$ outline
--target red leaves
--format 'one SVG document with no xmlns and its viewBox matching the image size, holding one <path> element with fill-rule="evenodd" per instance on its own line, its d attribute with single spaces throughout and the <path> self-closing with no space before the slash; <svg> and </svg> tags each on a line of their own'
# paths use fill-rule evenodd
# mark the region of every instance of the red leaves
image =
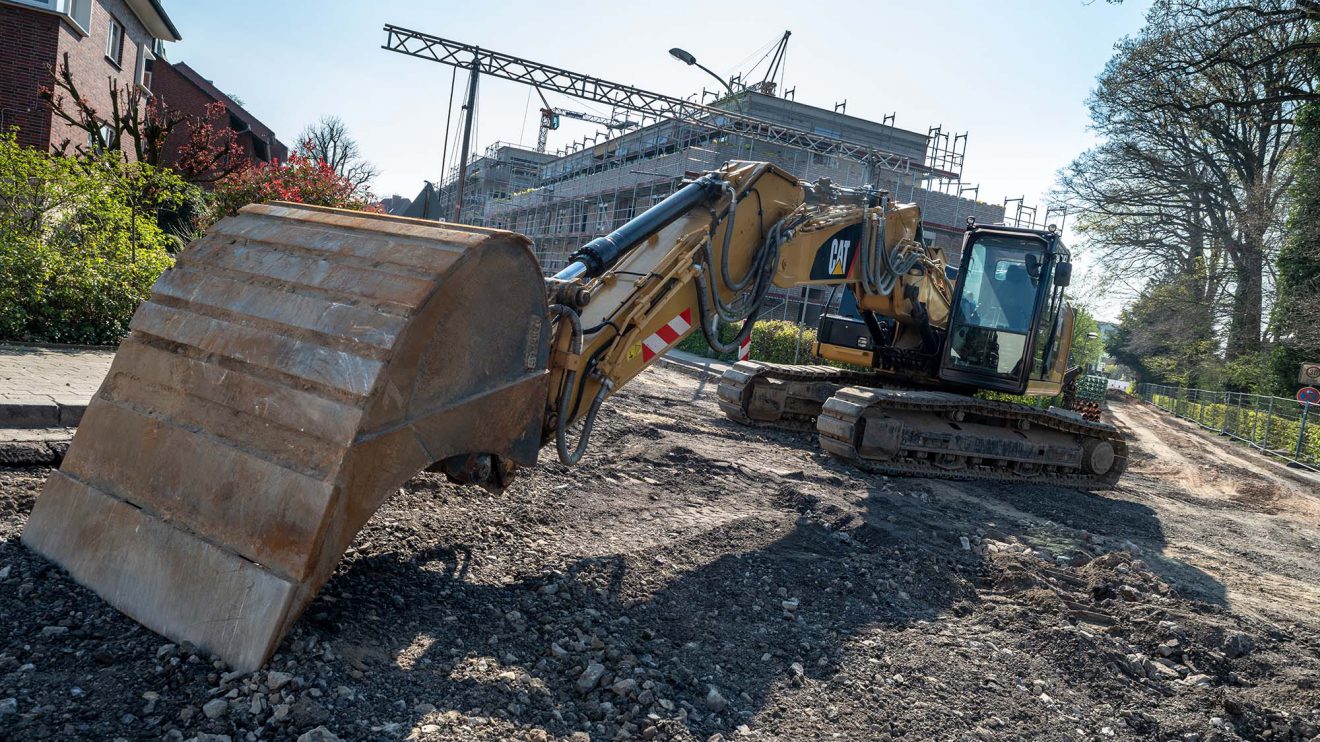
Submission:
<svg viewBox="0 0 1320 742">
<path fill-rule="evenodd" d="M 179 159 L 176 167 L 190 180 L 197 182 L 214 182 L 250 167 L 250 159 L 237 134 L 227 124 L 228 112 L 225 104 L 217 101 L 207 105 L 203 116 L 189 118 L 189 140 L 178 149 Z"/>
<path fill-rule="evenodd" d="M 339 175 L 326 162 L 301 156 L 294 153 L 284 162 L 274 160 L 230 174 L 217 182 L 214 194 L 221 213 L 230 215 L 246 204 L 278 200 L 316 205 L 364 210 L 380 210 L 366 199 L 354 195 L 355 188 L 348 179 Z"/>
</svg>

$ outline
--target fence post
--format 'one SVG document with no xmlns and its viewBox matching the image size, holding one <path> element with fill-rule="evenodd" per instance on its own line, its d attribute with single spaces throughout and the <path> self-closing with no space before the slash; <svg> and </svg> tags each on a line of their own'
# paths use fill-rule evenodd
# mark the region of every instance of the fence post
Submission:
<svg viewBox="0 0 1320 742">
<path fill-rule="evenodd" d="M 1296 461 L 1301 462 L 1301 455 L 1306 436 L 1308 420 L 1308 413 L 1311 406 L 1310 402 L 1304 402 L 1300 422 L 1300 427 L 1299 434 L 1295 449 L 1294 458 Z"/>
<path fill-rule="evenodd" d="M 1264 434 L 1262 440 L 1262 450 L 1272 450 L 1270 447 L 1270 434 L 1272 426 L 1273 416 L 1273 404 L 1274 398 L 1272 395 L 1269 399 Z"/>
<path fill-rule="evenodd" d="M 1220 432 L 1221 435 L 1228 435 L 1228 427 L 1229 409 L 1230 407 L 1229 400 L 1232 393 L 1228 392 L 1223 392 L 1223 415 Z"/>
<path fill-rule="evenodd" d="M 1256 447 L 1260 446 L 1257 442 L 1256 435 L 1259 416 L 1259 403 L 1260 395 L 1253 395 L 1253 406 L 1251 438 L 1251 444 Z"/>
</svg>

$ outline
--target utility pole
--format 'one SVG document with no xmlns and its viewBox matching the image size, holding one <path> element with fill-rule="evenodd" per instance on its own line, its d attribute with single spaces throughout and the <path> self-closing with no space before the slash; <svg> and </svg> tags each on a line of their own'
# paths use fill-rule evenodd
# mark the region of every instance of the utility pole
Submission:
<svg viewBox="0 0 1320 742">
<path fill-rule="evenodd" d="M 479 54 L 473 59 L 470 77 L 467 100 L 465 107 L 465 118 L 460 161 L 458 171 L 458 179 L 453 219 L 454 223 L 462 223 L 461 216 L 463 202 L 473 120 L 479 75 Z"/>
</svg>

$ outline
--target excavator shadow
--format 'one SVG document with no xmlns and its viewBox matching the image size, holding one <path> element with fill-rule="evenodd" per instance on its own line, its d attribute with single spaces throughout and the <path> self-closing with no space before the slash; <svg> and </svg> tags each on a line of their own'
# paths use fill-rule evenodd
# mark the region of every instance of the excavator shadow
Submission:
<svg viewBox="0 0 1320 742">
<path fill-rule="evenodd" d="M 336 647 L 375 644 L 381 665 L 360 682 L 386 684 L 393 698 L 418 698 L 466 716 L 493 716 L 510 728 L 539 727 L 555 735 L 587 730 L 593 739 L 612 739 L 625 724 L 632 734 L 683 727 L 699 738 L 731 734 L 757 714 L 780 715 L 781 698 L 872 664 L 876 669 L 911 656 L 913 644 L 929 641 L 927 625 L 976 620 L 988 603 L 1031 599 L 1031 613 L 1054 613 L 1060 623 L 1113 623 L 1141 608 L 1116 593 L 1128 581 L 1153 595 L 1160 578 L 1177 584 L 1173 592 L 1223 606 L 1223 588 L 1207 575 L 1160 554 L 1165 539 L 1153 510 L 1137 503 L 1068 489 L 873 478 L 870 490 L 850 503 L 827 502 L 792 482 L 764 482 L 765 495 L 800 517 L 751 549 L 733 548 L 754 532 L 730 526 L 724 549 L 700 548 L 710 559 L 668 574 L 652 554 L 613 554 L 574 561 L 564 568 L 521 576 L 510 583 L 490 584 L 464 577 L 464 548 L 449 544 L 411 553 L 392 552 L 348 559 L 312 607 L 293 637 L 312 631 Z M 363 602 L 389 613 L 389 623 L 407 630 L 384 639 L 379 625 L 363 617 Z M 1039 603 L 1046 582 L 1061 598 L 1052 605 Z M 1140 583 L 1141 559 L 1158 578 Z M 1038 554 L 1064 557 L 1047 564 Z M 1136 556 L 1119 546 L 1131 540 Z"/>
</svg>

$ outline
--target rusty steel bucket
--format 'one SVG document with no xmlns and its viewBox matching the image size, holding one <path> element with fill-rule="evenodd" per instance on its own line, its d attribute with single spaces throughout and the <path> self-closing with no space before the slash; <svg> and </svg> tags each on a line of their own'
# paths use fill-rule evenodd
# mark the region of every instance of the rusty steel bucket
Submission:
<svg viewBox="0 0 1320 742">
<path fill-rule="evenodd" d="M 524 236 L 502 231 L 288 204 L 249 205 L 186 249 L 140 308 L 104 382 L 88 408 L 60 470 L 50 476 L 22 535 L 22 541 L 132 618 L 175 641 L 187 640 L 244 671 L 261 667 L 331 573 L 355 534 L 389 495 L 424 467 L 456 456 L 490 453 L 527 466 L 535 463 L 547 394 L 546 302 L 543 276 Z"/>
</svg>

